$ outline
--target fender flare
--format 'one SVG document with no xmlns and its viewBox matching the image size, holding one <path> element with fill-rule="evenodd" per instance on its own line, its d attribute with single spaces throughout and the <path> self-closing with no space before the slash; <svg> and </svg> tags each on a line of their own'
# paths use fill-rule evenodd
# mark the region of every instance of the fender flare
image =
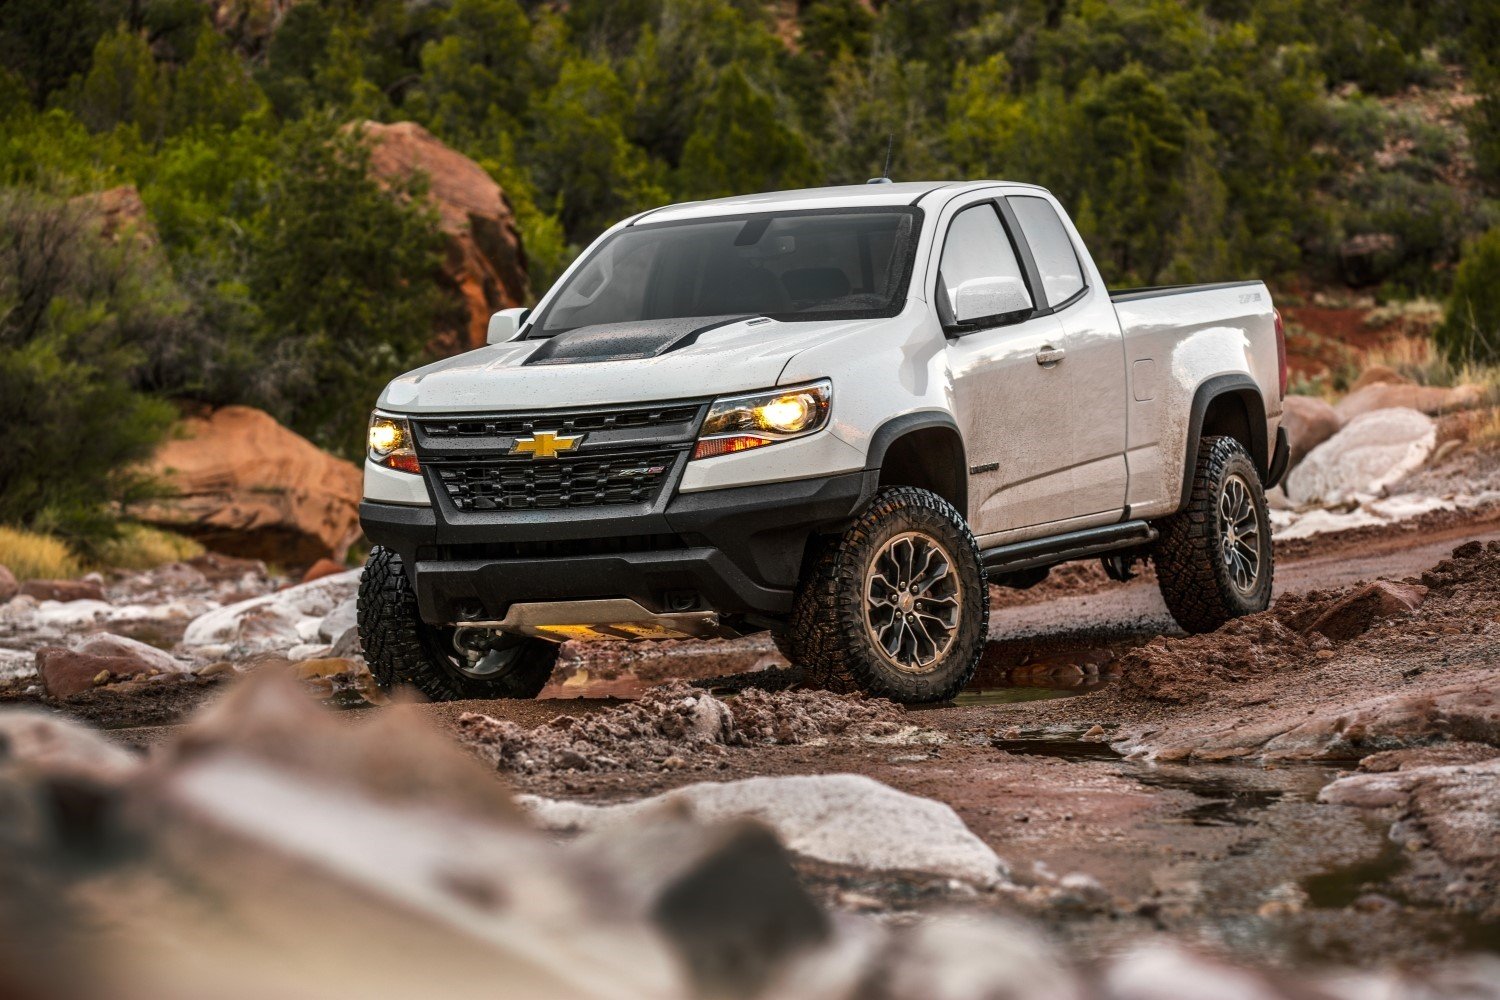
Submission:
<svg viewBox="0 0 1500 1000">
<path fill-rule="evenodd" d="M 1269 481 L 1271 459 L 1263 394 L 1260 385 L 1247 373 L 1230 373 L 1211 377 L 1199 385 L 1195 391 L 1190 413 L 1185 453 L 1182 461 L 1183 476 L 1178 509 L 1184 509 L 1190 501 L 1193 482 L 1192 472 L 1195 464 L 1207 411 L 1216 400 L 1228 396 L 1238 397 L 1245 407 L 1250 438 L 1249 449 L 1253 461 L 1264 482 Z"/>
<path fill-rule="evenodd" d="M 878 471 L 882 468 L 887 453 L 894 442 L 905 435 L 921 430 L 940 429 L 951 431 L 958 441 L 960 452 L 960 467 L 957 471 L 957 482 L 960 495 L 958 509 L 967 518 L 969 472 L 966 447 L 963 435 L 952 415 L 945 410 L 931 409 L 903 414 L 883 422 L 871 436 L 867 452 L 865 468 L 867 472 Z"/>
</svg>

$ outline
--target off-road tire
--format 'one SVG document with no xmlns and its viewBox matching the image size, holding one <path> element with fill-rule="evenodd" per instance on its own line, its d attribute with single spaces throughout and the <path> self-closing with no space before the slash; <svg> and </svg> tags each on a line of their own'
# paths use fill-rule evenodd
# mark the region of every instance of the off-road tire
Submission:
<svg viewBox="0 0 1500 1000">
<path fill-rule="evenodd" d="M 1176 623 L 1191 635 L 1212 632 L 1230 620 L 1265 610 L 1271 600 L 1274 565 L 1268 511 L 1261 479 L 1253 460 L 1239 441 L 1222 435 L 1202 439 L 1193 469 L 1190 498 L 1186 508 L 1156 524 L 1160 534 L 1152 553 L 1160 591 Z M 1248 486 L 1259 529 L 1258 544 L 1260 563 L 1254 586 L 1247 591 L 1234 584 L 1233 570 L 1224 557 L 1219 505 L 1226 483 L 1233 476 Z"/>
<path fill-rule="evenodd" d="M 480 679 L 463 675 L 444 650 L 451 649 L 451 631 L 423 622 L 418 612 L 417 601 L 397 552 L 375 545 L 369 555 L 358 590 L 357 621 L 365 659 L 378 686 L 388 689 L 400 682 L 410 683 L 433 701 L 467 699 L 534 698 L 549 680 L 558 652 L 558 645 L 535 639 L 523 640 L 508 671 L 493 678 Z"/>
<path fill-rule="evenodd" d="M 838 691 L 855 690 L 909 704 L 951 700 L 972 678 L 986 641 L 989 613 L 987 583 L 976 542 L 961 514 L 936 493 L 911 487 L 892 487 L 879 490 L 844 533 L 816 541 L 796 593 L 791 621 L 778 644 L 795 664 L 806 667 L 810 683 Z M 866 623 L 865 578 L 872 562 L 890 539 L 916 531 L 938 542 L 949 557 L 960 584 L 957 620 L 950 645 L 931 667 L 920 673 L 897 668 L 882 654 Z"/>
</svg>

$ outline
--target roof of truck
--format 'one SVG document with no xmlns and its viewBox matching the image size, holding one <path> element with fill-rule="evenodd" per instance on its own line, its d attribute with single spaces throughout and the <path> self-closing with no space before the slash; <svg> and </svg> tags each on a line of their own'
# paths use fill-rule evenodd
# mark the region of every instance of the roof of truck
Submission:
<svg viewBox="0 0 1500 1000">
<path fill-rule="evenodd" d="M 632 225 L 647 222 L 653 223 L 747 213 L 834 208 L 907 206 L 915 204 L 928 194 L 940 189 L 956 194 L 965 190 L 1014 182 L 979 180 L 978 181 L 873 183 L 760 193 L 669 205 L 646 212 L 632 220 Z"/>
</svg>

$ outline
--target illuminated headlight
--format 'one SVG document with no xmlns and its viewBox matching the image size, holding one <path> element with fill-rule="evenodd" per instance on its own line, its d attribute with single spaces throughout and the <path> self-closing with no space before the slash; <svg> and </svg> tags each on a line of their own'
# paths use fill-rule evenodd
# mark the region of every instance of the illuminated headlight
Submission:
<svg viewBox="0 0 1500 1000">
<path fill-rule="evenodd" d="M 827 424 L 831 405 L 831 384 L 828 379 L 807 385 L 740 396 L 721 398 L 712 404 L 693 454 L 695 460 L 744 451 L 815 433 Z"/>
<path fill-rule="evenodd" d="M 419 473 L 420 469 L 409 424 L 405 418 L 388 415 L 378 412 L 372 413 L 367 434 L 367 454 L 370 461 L 377 465 L 408 473 Z"/>
</svg>

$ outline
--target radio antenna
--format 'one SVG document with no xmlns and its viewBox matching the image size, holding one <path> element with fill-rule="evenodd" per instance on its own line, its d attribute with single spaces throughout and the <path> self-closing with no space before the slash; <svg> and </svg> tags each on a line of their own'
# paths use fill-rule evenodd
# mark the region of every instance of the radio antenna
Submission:
<svg viewBox="0 0 1500 1000">
<path fill-rule="evenodd" d="M 882 174 L 878 177 L 870 179 L 867 183 L 873 184 L 884 183 L 892 183 L 889 175 L 894 143 L 894 132 L 888 133 L 888 144 Z"/>
</svg>

